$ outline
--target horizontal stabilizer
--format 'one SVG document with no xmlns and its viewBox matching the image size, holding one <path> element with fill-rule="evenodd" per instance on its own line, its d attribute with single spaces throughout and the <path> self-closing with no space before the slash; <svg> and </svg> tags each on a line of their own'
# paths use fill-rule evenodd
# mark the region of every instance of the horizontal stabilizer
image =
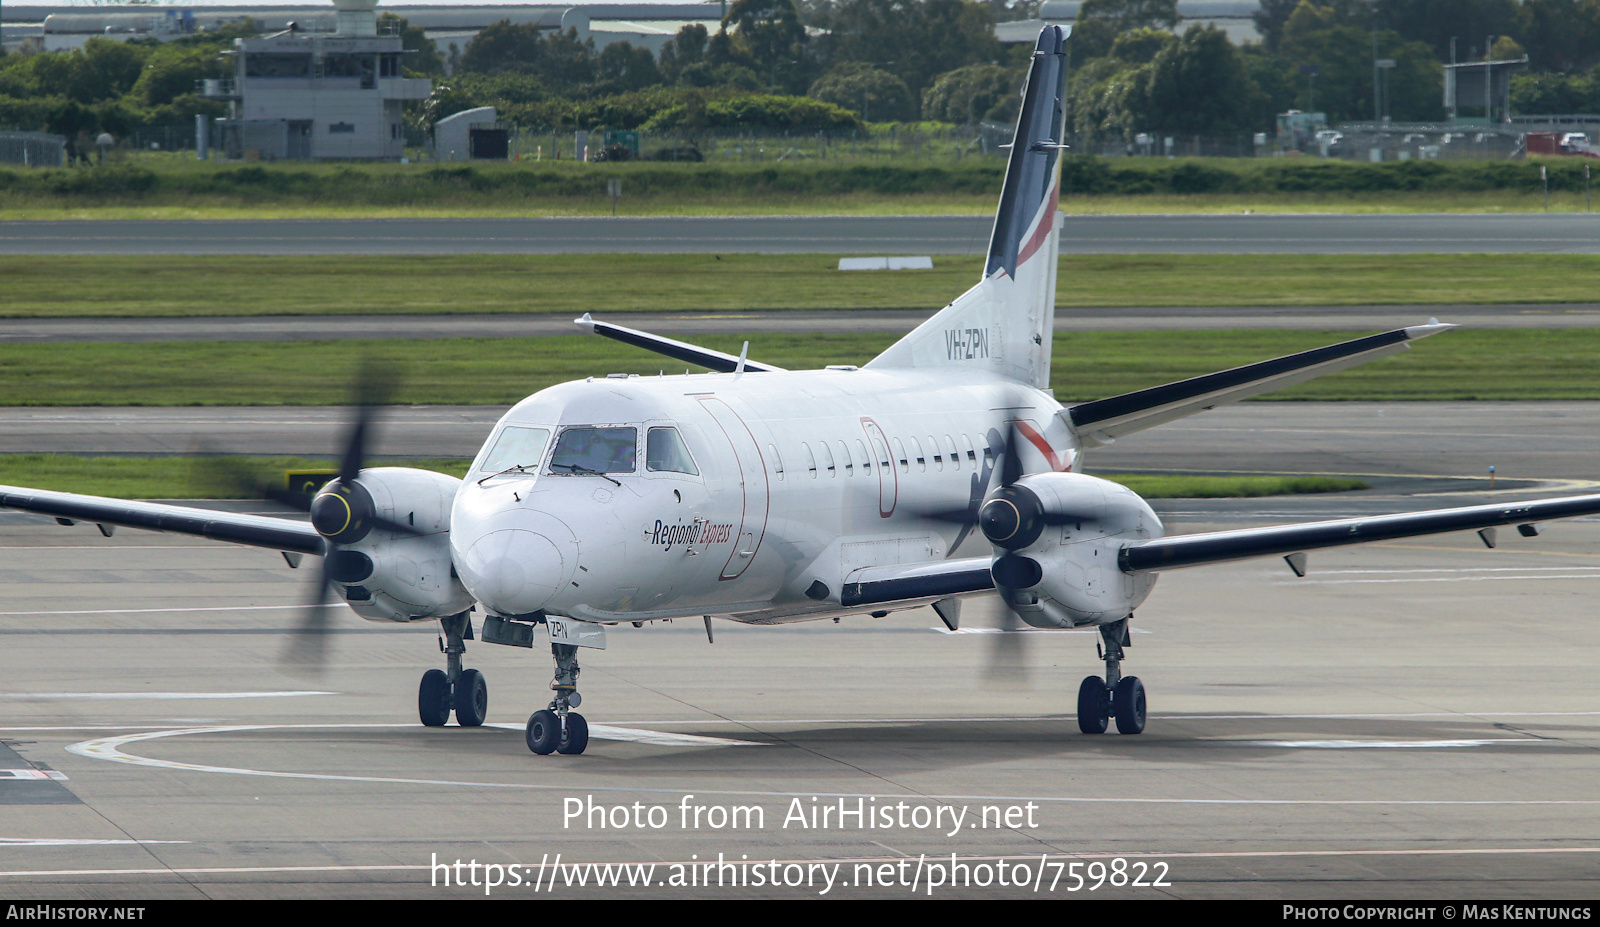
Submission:
<svg viewBox="0 0 1600 927">
<path fill-rule="evenodd" d="M 720 372 L 733 372 L 739 368 L 740 357 L 621 326 L 594 320 L 587 313 L 575 323 L 587 331 L 679 360 Z M 745 359 L 742 368 L 747 371 L 781 372 L 782 368 Z"/>
<path fill-rule="evenodd" d="M 1523 525 L 1546 520 L 1600 514 L 1600 494 L 1542 500 L 1512 505 L 1486 505 L 1248 529 L 1240 529 L 1163 538 L 1125 547 L 1119 552 L 1118 565 L 1124 573 L 1147 573 L 1261 557 L 1289 554 L 1324 548 L 1512 524 Z"/>
<path fill-rule="evenodd" d="M 1085 446 L 1104 445 L 1119 437 L 1214 408 L 1349 368 L 1407 349 L 1408 342 L 1456 327 L 1432 320 L 1427 324 L 1400 329 L 1206 375 L 1077 405 L 1062 413 Z"/>
</svg>

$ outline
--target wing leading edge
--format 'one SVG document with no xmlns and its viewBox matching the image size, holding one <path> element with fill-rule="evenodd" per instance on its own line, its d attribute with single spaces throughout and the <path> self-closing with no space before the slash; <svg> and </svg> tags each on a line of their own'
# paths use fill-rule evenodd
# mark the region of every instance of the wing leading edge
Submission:
<svg viewBox="0 0 1600 927">
<path fill-rule="evenodd" d="M 1060 414 L 1086 447 L 1103 446 L 1122 436 L 1214 408 L 1336 372 L 1408 349 L 1409 342 L 1450 329 L 1456 326 L 1431 321 L 1427 324 L 1399 329 L 1231 369 L 1073 406 Z"/>
<path fill-rule="evenodd" d="M 156 503 L 129 501 L 93 496 L 0 485 L 0 508 L 53 517 L 72 522 L 84 522 L 187 535 L 293 553 L 322 555 L 325 542 L 310 524 L 286 519 Z"/>
<path fill-rule="evenodd" d="M 1464 507 L 1177 536 L 1130 545 L 1119 550 L 1118 565 L 1124 573 L 1148 573 L 1340 546 L 1466 530 L 1478 530 L 1506 525 L 1531 526 L 1538 522 L 1600 513 L 1600 494 L 1539 500 L 1510 505 L 1501 504 Z M 1530 527 L 1524 533 L 1536 533 L 1537 528 Z"/>
</svg>

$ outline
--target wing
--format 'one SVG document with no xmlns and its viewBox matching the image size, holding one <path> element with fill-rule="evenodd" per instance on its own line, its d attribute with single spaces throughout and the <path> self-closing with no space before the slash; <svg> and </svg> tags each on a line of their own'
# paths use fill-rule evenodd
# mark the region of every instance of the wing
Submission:
<svg viewBox="0 0 1600 927">
<path fill-rule="evenodd" d="M 1425 325 L 1404 328 L 1236 368 L 1077 405 L 1060 413 L 1085 447 L 1108 445 L 1116 438 L 1197 413 L 1336 372 L 1408 349 L 1408 342 L 1456 327 L 1432 321 Z"/>
<path fill-rule="evenodd" d="M 587 313 L 575 323 L 589 332 L 673 358 L 721 372 L 734 372 L 740 364 L 740 357 L 708 349 L 634 329 L 594 320 Z M 744 371 L 761 372 L 783 371 L 783 368 L 744 359 Z"/>
<path fill-rule="evenodd" d="M 994 585 L 991 575 L 991 557 L 981 557 L 906 565 L 865 568 L 854 571 L 847 578 L 841 590 L 840 602 L 846 607 L 924 599 L 928 600 L 992 590 Z"/>
<path fill-rule="evenodd" d="M 223 512 L 184 506 L 121 500 L 94 496 L 6 486 L 0 486 L 0 508 L 54 517 L 64 524 L 91 522 L 101 526 L 115 526 L 189 535 L 298 554 L 324 554 L 324 540 L 309 523 L 265 516 Z"/>
<path fill-rule="evenodd" d="M 1485 542 L 1493 547 L 1493 535 L 1484 531 L 1500 525 L 1515 525 L 1527 537 L 1538 533 L 1538 522 L 1600 513 L 1600 494 L 1540 500 L 1511 505 L 1485 505 L 1176 536 L 1132 544 L 1119 550 L 1118 565 L 1124 573 L 1149 573 L 1275 555 L 1292 555 L 1309 550 L 1465 530 L 1479 530 Z M 1291 563 L 1297 573 L 1303 573 L 1303 563 Z"/>
</svg>

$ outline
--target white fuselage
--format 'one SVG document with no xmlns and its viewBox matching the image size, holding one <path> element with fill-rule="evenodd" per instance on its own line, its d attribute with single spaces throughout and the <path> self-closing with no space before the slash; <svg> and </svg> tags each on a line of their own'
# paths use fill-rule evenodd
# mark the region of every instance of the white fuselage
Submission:
<svg viewBox="0 0 1600 927">
<path fill-rule="evenodd" d="M 841 614 L 841 586 L 857 570 L 990 554 L 990 544 L 972 528 L 928 514 L 971 511 L 1000 480 L 996 470 L 1005 440 L 996 425 L 1017 421 L 1026 471 L 1071 470 L 1077 462 L 1074 438 L 1055 416 L 1061 407 L 1047 393 L 981 372 L 831 369 L 822 371 L 599 378 L 559 385 L 529 397 L 504 415 L 455 498 L 450 531 L 451 553 L 463 584 L 490 612 L 510 616 L 542 612 L 593 621 L 631 621 L 710 614 L 759 624 Z M 557 435 L 574 427 L 629 426 L 637 429 L 641 449 L 633 472 L 552 472 L 549 444 L 537 464 L 485 479 L 484 464 L 503 428 L 529 425 Z M 643 438 L 650 427 L 677 428 L 699 473 L 655 472 L 646 466 Z"/>
</svg>

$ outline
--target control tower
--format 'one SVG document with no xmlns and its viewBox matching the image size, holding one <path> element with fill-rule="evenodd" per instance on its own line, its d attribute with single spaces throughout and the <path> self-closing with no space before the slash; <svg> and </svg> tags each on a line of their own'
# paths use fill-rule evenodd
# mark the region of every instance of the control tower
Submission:
<svg viewBox="0 0 1600 927">
<path fill-rule="evenodd" d="M 283 32 L 259 38 L 237 39 L 228 54 L 233 59 L 235 75 L 232 81 L 206 81 L 202 96 L 230 101 L 230 118 L 218 121 L 219 147 L 228 158 L 248 160 L 303 159 L 399 159 L 405 141 L 400 107 L 404 101 L 426 99 L 432 91 L 431 80 L 402 77 L 405 52 L 398 34 L 380 34 L 376 9 L 378 0 L 332 0 L 338 13 L 335 32 L 304 31 L 293 22 Z"/>
</svg>

